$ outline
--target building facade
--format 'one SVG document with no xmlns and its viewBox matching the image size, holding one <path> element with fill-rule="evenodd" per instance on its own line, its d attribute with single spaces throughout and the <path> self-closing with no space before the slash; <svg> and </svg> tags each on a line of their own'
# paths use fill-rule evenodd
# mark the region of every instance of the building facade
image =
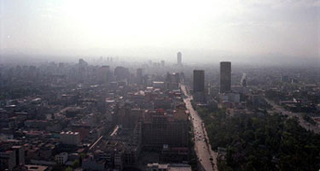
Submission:
<svg viewBox="0 0 320 171">
<path fill-rule="evenodd" d="M 79 145 L 80 143 L 80 136 L 79 132 L 73 132 L 69 131 L 67 132 L 61 132 L 60 135 L 60 140 L 62 144 L 75 145 Z"/>
<path fill-rule="evenodd" d="M 194 70 L 193 73 L 193 95 L 195 102 L 205 103 L 206 101 L 205 84 L 205 77 L 204 70 Z"/>
<path fill-rule="evenodd" d="M 183 53 L 179 52 L 177 54 L 177 63 L 178 65 L 182 65 L 182 54 Z"/>
<path fill-rule="evenodd" d="M 188 140 L 189 136 L 188 121 L 184 120 L 175 119 L 162 111 L 158 110 L 159 111 L 151 111 L 146 114 L 149 115 L 149 119 L 145 119 L 142 124 L 142 145 L 147 148 L 151 148 L 162 149 L 163 145 L 167 145 L 170 147 L 188 147 Z"/>
<path fill-rule="evenodd" d="M 232 91 L 231 90 L 231 62 L 220 62 L 220 93 L 224 93 Z"/>
<path fill-rule="evenodd" d="M 205 90 L 204 75 L 204 70 L 194 70 L 193 73 L 193 92 L 204 92 Z"/>
</svg>

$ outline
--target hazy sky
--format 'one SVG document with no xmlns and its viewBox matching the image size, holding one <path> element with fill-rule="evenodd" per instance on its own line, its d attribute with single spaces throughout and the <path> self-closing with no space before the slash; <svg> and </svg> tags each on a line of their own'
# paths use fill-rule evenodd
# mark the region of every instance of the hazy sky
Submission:
<svg viewBox="0 0 320 171">
<path fill-rule="evenodd" d="M 320 54 L 320 0 L 237 0 L 233 1 L 225 0 L 195 0 L 191 1 L 185 0 L 103 0 L 99 1 L 93 0 L 82 1 L 78 0 L 0 0 L 0 25 L 1 36 L 0 49 L 2 53 L 12 53 L 64 55 L 117 55 L 138 56 L 165 55 L 182 50 L 200 52 L 209 56 L 213 53 L 236 54 L 255 56 L 270 54 L 281 54 L 291 56 L 319 58 Z"/>
</svg>

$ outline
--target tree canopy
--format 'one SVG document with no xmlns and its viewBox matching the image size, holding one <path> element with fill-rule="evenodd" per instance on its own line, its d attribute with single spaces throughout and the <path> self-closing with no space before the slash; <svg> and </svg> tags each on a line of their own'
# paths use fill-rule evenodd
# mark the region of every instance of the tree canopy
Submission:
<svg viewBox="0 0 320 171">
<path fill-rule="evenodd" d="M 241 114 L 231 117 L 226 115 L 224 110 L 215 108 L 207 110 L 203 108 L 197 110 L 205 122 L 207 131 L 213 151 L 220 147 L 227 148 L 227 153 L 224 160 L 219 160 L 218 163 L 219 170 L 293 170 L 320 170 L 320 136 L 312 132 L 306 130 L 300 126 L 297 118 L 290 119 L 282 115 L 257 114 L 249 115 Z"/>
</svg>

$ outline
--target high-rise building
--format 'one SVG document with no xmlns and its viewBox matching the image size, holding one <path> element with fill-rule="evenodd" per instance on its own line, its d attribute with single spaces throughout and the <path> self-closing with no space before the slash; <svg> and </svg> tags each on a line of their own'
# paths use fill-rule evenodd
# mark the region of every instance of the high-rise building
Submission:
<svg viewBox="0 0 320 171">
<path fill-rule="evenodd" d="M 130 75 L 129 69 L 121 66 L 117 66 L 114 70 L 114 75 L 116 76 L 116 80 L 119 81 L 129 79 Z"/>
<path fill-rule="evenodd" d="M 109 81 L 108 74 L 110 70 L 110 67 L 105 65 L 100 67 L 99 66 L 98 73 L 98 79 L 100 83 L 107 83 L 105 82 Z"/>
<path fill-rule="evenodd" d="M 166 88 L 170 90 L 175 90 L 179 89 L 180 78 L 180 74 L 178 73 L 167 73 L 166 82 Z"/>
<path fill-rule="evenodd" d="M 137 81 L 136 79 L 138 85 L 141 85 L 143 81 L 143 70 L 140 68 L 138 68 L 136 72 L 136 77 Z"/>
<path fill-rule="evenodd" d="M 198 102 L 203 103 L 207 102 L 206 101 L 205 86 L 205 81 L 204 70 L 194 70 L 193 73 L 193 93 L 194 101 L 198 103 Z"/>
<path fill-rule="evenodd" d="M 24 165 L 25 163 L 25 154 L 24 147 L 22 146 L 12 146 L 12 150 L 17 154 L 15 154 L 16 158 L 16 165 L 21 165 L 19 164 Z"/>
<path fill-rule="evenodd" d="M 177 54 L 177 63 L 178 65 L 182 65 L 182 54 L 183 53 L 179 52 Z"/>
<path fill-rule="evenodd" d="M 89 65 L 88 64 L 85 60 L 81 58 L 80 60 L 79 58 L 79 63 L 78 64 L 82 67 Z"/>
<path fill-rule="evenodd" d="M 231 62 L 220 62 L 220 93 L 225 93 L 231 91 Z"/>
<path fill-rule="evenodd" d="M 165 65 L 165 61 L 163 60 L 161 60 L 161 67 L 164 67 Z"/>
<path fill-rule="evenodd" d="M 203 92 L 205 91 L 204 78 L 204 70 L 194 70 L 193 73 L 193 92 Z"/>
</svg>

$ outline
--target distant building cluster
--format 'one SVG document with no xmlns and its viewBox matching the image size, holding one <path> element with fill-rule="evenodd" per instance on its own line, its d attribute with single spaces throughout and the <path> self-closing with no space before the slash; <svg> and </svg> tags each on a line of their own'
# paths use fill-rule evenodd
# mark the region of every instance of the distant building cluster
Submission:
<svg viewBox="0 0 320 171">
<path fill-rule="evenodd" d="M 202 107 L 212 108 L 216 107 L 225 109 L 227 115 L 246 114 L 256 113 L 265 114 L 269 112 L 278 113 L 286 112 L 286 114 L 294 113 L 309 116 L 316 123 L 314 127 L 309 125 L 309 129 L 316 129 L 320 122 L 318 115 L 320 111 L 320 83 L 317 73 L 311 69 L 262 69 L 235 66 L 225 61 L 209 67 L 189 66 L 182 63 L 182 52 L 177 52 L 177 60 L 174 54 L 172 63 L 162 60 L 128 64 L 114 57 L 99 58 L 95 66 L 83 59 L 79 59 L 76 63 L 61 63 L 49 62 L 32 66 L 20 65 L 0 65 L 0 170 L 64 170 L 69 167 L 75 170 L 124 170 L 132 168 L 163 171 L 178 170 L 191 170 L 190 161 L 201 161 L 194 157 L 193 140 L 190 112 L 184 100 L 186 96 L 181 89 L 181 85 L 186 86 L 186 91 L 192 95 L 192 104 L 195 108 Z"/>
<path fill-rule="evenodd" d="M 184 74 L 180 72 L 166 72 L 162 75 L 148 72 L 148 67 L 142 66 L 137 67 L 133 72 L 127 67 L 116 64 L 109 59 L 109 65 L 105 64 L 98 66 L 93 66 L 83 59 L 79 59 L 77 64 L 58 63 L 50 63 L 38 66 L 16 66 L 12 68 L 1 68 L 1 87 L 11 94 L 0 92 L 4 100 L 0 100 L 0 126 L 1 130 L 0 139 L 0 170 L 19 170 L 33 168 L 40 170 L 62 170 L 68 167 L 86 170 L 122 170 L 128 167 L 147 168 L 147 161 L 140 162 L 142 154 L 152 150 L 161 156 L 155 162 L 177 163 L 188 162 L 190 158 L 190 128 L 189 114 L 184 103 L 179 85 L 184 78 Z M 165 67 L 165 62 L 161 61 L 160 65 L 156 67 Z M 188 165 L 184 165 L 185 169 L 192 168 Z M 157 68 L 152 72 L 158 72 Z"/>
</svg>

